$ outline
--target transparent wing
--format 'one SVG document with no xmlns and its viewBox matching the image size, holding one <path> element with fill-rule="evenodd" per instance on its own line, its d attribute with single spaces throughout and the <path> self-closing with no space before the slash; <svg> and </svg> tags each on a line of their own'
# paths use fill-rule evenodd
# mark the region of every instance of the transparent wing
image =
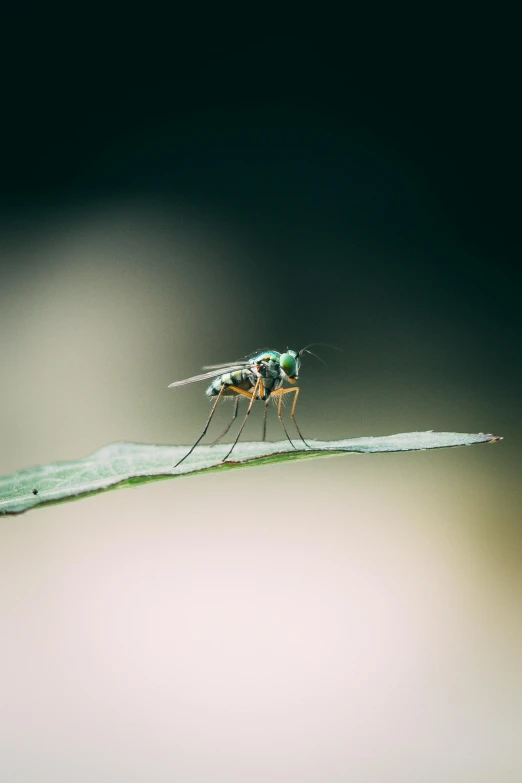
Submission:
<svg viewBox="0 0 522 783">
<path fill-rule="evenodd" d="M 209 372 L 201 374 L 176 382 L 171 383 L 167 388 L 178 387 L 197 382 L 214 378 L 225 373 L 241 369 L 246 365 L 243 364 L 238 364 L 234 365 L 225 365 L 220 368 L 216 368 Z"/>
<path fill-rule="evenodd" d="M 238 360 L 231 365 L 231 363 L 223 363 L 208 365 L 203 366 L 203 369 L 208 370 L 221 369 L 224 371 L 232 366 L 237 367 L 244 367 L 250 364 L 249 360 Z"/>
<path fill-rule="evenodd" d="M 243 359 L 239 359 L 232 364 L 239 367 L 252 366 L 251 360 L 252 356 L 257 356 L 261 354 L 265 351 L 269 351 L 272 349 L 266 348 L 260 348 L 262 349 L 257 349 L 250 354 L 250 356 Z M 208 370 L 218 369 L 222 368 L 225 373 L 230 366 L 230 363 L 221 363 L 219 364 L 207 365 L 203 366 L 203 369 Z"/>
</svg>

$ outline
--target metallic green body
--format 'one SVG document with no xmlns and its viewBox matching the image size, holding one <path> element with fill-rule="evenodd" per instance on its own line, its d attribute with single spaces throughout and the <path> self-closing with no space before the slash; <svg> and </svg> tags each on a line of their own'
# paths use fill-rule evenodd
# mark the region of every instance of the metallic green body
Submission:
<svg viewBox="0 0 522 783">
<path fill-rule="evenodd" d="M 235 392 L 231 388 L 228 392 L 226 387 L 234 386 L 248 391 L 255 387 L 259 378 L 261 378 L 264 392 L 258 399 L 266 400 L 272 392 L 281 387 L 285 379 L 291 377 L 293 382 L 297 379 L 300 362 L 298 355 L 295 351 L 288 351 L 282 354 L 273 350 L 265 350 L 248 360 L 243 368 L 224 373 L 213 380 L 206 391 L 207 396 L 214 397 L 218 395 L 224 385 L 223 396 L 235 396 Z"/>
</svg>

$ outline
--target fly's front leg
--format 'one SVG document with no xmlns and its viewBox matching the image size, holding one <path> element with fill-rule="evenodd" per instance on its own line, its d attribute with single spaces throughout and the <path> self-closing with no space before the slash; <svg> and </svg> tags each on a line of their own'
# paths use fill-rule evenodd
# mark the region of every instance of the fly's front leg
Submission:
<svg viewBox="0 0 522 783">
<path fill-rule="evenodd" d="M 290 393 L 294 393 L 294 398 L 292 407 L 291 412 L 291 417 L 301 440 L 308 448 L 312 448 L 305 440 L 296 421 L 295 416 L 295 412 L 299 391 L 299 387 L 280 389 L 274 393 L 280 394 L 279 409 L 281 409 L 282 399 L 282 395 Z M 280 418 L 282 422 L 282 418 L 280 417 Z M 286 433 L 286 427 L 285 430 Z"/>
<path fill-rule="evenodd" d="M 296 449 L 296 448 L 291 439 L 288 433 L 286 426 L 282 417 L 282 403 L 283 401 L 282 396 L 286 391 L 291 391 L 289 390 L 279 388 L 272 392 L 272 396 L 279 395 L 278 408 L 278 417 L 287 438 L 293 448 Z"/>
<path fill-rule="evenodd" d="M 291 413 L 291 417 L 293 421 L 297 431 L 301 439 L 305 445 L 309 448 L 311 448 L 304 438 L 296 421 L 295 416 L 295 412 L 299 391 L 299 387 L 295 387 L 290 389 L 284 390 L 290 392 L 294 392 L 295 395 L 292 407 Z"/>
</svg>

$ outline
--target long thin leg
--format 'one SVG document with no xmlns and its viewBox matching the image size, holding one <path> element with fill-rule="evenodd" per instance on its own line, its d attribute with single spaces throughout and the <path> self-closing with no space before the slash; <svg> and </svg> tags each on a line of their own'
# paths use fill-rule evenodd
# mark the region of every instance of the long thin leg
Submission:
<svg viewBox="0 0 522 783">
<path fill-rule="evenodd" d="M 220 390 L 218 394 L 202 433 L 184 457 L 177 462 L 174 466 L 174 468 L 178 467 L 192 452 L 202 439 L 206 433 L 211 420 L 226 387 L 223 385 Z"/>
<path fill-rule="evenodd" d="M 239 404 L 240 396 L 236 396 L 234 403 L 234 410 L 232 419 L 227 426 L 219 436 L 219 437 L 214 440 L 211 445 L 215 445 L 226 435 L 233 423 L 237 417 L 238 413 L 238 408 Z"/>
<path fill-rule="evenodd" d="M 246 396 L 249 400 L 253 397 L 252 393 L 241 389 L 233 385 L 227 387 L 232 390 L 239 394 L 236 398 L 234 412 L 232 420 L 226 428 L 217 439 L 213 441 L 211 445 L 216 445 L 223 436 L 227 433 L 231 426 L 233 422 L 237 417 L 238 413 L 238 407 L 240 395 Z M 259 379 L 260 388 L 260 392 L 264 395 L 264 388 L 261 379 Z"/>
<path fill-rule="evenodd" d="M 303 442 L 307 447 L 312 448 L 305 440 L 296 421 L 295 416 L 295 411 L 298 397 L 299 393 L 299 387 L 295 387 L 284 391 L 294 392 L 295 395 L 291 412 L 291 417 L 293 421 L 297 431 L 300 437 Z"/>
<path fill-rule="evenodd" d="M 250 402 L 246 413 L 238 433 L 235 440 L 230 449 L 222 461 L 225 462 L 228 458 L 232 452 L 238 441 L 246 422 L 251 410 L 260 386 L 260 379 L 258 379 L 255 385 L 252 393 Z"/>
<path fill-rule="evenodd" d="M 312 448 L 305 440 L 295 419 L 295 412 L 297 400 L 299 392 L 299 387 L 295 387 L 291 388 L 279 389 L 272 393 L 280 395 L 278 414 L 286 434 L 288 435 L 281 416 L 282 396 L 289 393 L 294 393 L 294 398 L 291 413 L 291 417 L 301 440 L 308 448 Z"/>
<path fill-rule="evenodd" d="M 278 417 L 287 438 L 293 448 L 297 450 L 290 437 L 283 419 L 282 416 L 282 395 L 286 390 L 282 389 L 278 389 L 272 392 L 272 396 L 279 395 L 278 408 Z"/>
<path fill-rule="evenodd" d="M 263 431 L 262 440 L 263 442 L 266 440 L 266 436 L 267 414 L 268 406 L 270 399 L 270 397 L 268 397 L 265 403 L 264 410 L 263 427 Z"/>
</svg>

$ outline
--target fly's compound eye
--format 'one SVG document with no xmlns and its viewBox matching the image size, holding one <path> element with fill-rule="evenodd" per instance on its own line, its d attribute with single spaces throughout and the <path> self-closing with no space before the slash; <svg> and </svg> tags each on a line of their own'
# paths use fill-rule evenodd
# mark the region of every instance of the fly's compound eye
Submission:
<svg viewBox="0 0 522 783">
<path fill-rule="evenodd" d="M 280 357 L 280 364 L 281 368 L 285 373 L 289 377 L 294 377 L 296 374 L 298 368 L 297 367 L 295 358 L 289 353 L 283 353 Z"/>
</svg>

